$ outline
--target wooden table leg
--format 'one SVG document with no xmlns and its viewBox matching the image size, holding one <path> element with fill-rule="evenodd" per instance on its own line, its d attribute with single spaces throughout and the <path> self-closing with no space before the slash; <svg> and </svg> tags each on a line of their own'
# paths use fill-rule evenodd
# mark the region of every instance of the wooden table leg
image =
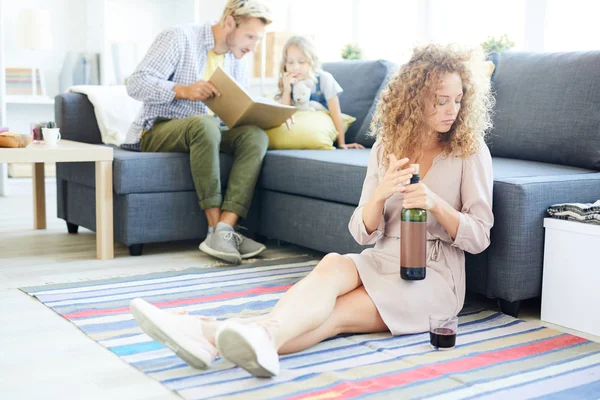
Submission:
<svg viewBox="0 0 600 400">
<path fill-rule="evenodd" d="M 44 163 L 33 163 L 33 189 L 34 211 L 34 229 L 46 229 L 46 216 L 45 193 L 45 174 Z"/>
<path fill-rule="evenodd" d="M 97 161 L 95 164 L 96 203 L 96 221 L 97 259 L 104 260 L 114 258 L 113 225 L 113 201 L 112 178 L 112 161 Z"/>
</svg>

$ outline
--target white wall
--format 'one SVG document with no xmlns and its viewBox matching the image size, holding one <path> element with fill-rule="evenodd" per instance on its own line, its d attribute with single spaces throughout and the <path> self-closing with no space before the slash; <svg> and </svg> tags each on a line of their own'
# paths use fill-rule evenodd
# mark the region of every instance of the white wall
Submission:
<svg viewBox="0 0 600 400">
<path fill-rule="evenodd" d="M 85 3 L 80 0 L 31 0 L 9 1 L 4 0 L 4 43 L 5 67 L 27 67 L 40 66 L 43 70 L 47 95 L 53 97 L 59 93 L 59 76 L 65 56 L 68 51 L 86 51 L 86 22 L 82 17 L 85 13 Z M 47 10 L 50 14 L 53 46 L 52 50 L 32 50 L 20 48 L 17 43 L 16 36 L 16 22 L 20 9 L 39 8 Z M 54 108 L 52 104 L 7 104 L 6 125 L 12 130 L 23 133 L 29 132 L 29 123 L 37 122 L 54 120 Z"/>
<path fill-rule="evenodd" d="M 219 20 L 221 16 L 224 7 L 228 0 L 196 0 L 196 4 L 197 20 L 199 23 L 203 23 L 214 20 Z"/>
<path fill-rule="evenodd" d="M 80 0 L 21 0 L 17 1 L 4 1 L 5 23 L 5 67 L 32 67 L 37 65 L 43 68 L 46 84 L 47 94 L 52 97 L 58 94 L 58 77 L 67 51 L 85 51 L 86 45 L 85 35 L 86 31 L 86 22 L 82 17 L 85 13 L 85 3 Z M 18 46 L 16 40 L 16 22 L 20 9 L 39 8 L 48 10 L 52 23 L 52 30 L 53 48 L 49 50 L 33 50 L 23 49 Z"/>
</svg>

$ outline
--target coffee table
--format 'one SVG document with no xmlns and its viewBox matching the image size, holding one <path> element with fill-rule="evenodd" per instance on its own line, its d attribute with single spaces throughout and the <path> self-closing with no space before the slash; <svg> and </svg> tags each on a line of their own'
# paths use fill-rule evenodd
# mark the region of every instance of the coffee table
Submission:
<svg viewBox="0 0 600 400">
<path fill-rule="evenodd" d="M 114 258 L 113 225 L 112 170 L 113 151 L 111 147 L 89 144 L 61 139 L 57 145 L 51 146 L 44 144 L 32 144 L 25 148 L 12 149 L 6 148 L 0 148 L 0 163 L 33 163 L 33 195 L 34 229 L 46 229 L 46 216 L 44 162 L 95 162 L 96 217 L 96 230 L 97 258 L 103 260 Z"/>
</svg>

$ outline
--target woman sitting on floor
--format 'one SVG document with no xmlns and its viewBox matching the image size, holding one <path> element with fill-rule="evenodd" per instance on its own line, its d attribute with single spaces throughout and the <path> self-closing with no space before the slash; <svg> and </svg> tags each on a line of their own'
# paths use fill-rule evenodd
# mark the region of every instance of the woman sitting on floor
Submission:
<svg viewBox="0 0 600 400">
<path fill-rule="evenodd" d="M 187 315 L 176 315 L 159 309 L 140 299 L 132 300 L 131 307 L 134 317 L 148 335 L 171 348 L 187 363 L 198 368 L 208 368 L 218 353 L 255 376 L 276 376 L 279 372 L 279 354 L 297 352 L 342 333 L 362 333 L 388 331 L 395 335 L 427 332 L 430 313 L 452 317 L 462 309 L 465 295 L 465 252 L 478 253 L 488 247 L 493 223 L 492 204 L 492 165 L 490 153 L 483 140 L 486 130 L 491 126 L 490 111 L 493 103 L 483 55 L 480 51 L 464 51 L 451 46 L 428 45 L 417 49 L 408 63 L 402 66 L 383 94 L 373 123 L 377 141 L 371 151 L 360 202 L 350 221 L 349 230 L 360 245 L 376 244 L 360 254 L 328 254 L 306 277 L 289 289 L 268 314 L 253 318 L 219 321 Z M 428 213 L 426 278 L 421 281 L 405 281 L 400 278 L 400 214 L 403 207 L 427 209 Z M 421 184 L 405 185 L 414 172 L 408 166 L 413 163 L 420 164 Z"/>
</svg>

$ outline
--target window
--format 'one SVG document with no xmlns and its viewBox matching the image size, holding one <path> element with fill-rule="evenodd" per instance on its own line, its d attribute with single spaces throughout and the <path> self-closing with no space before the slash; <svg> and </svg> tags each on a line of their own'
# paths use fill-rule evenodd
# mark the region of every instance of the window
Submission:
<svg viewBox="0 0 600 400">
<path fill-rule="evenodd" d="M 361 0 L 358 9 L 358 30 L 357 34 L 359 45 L 363 50 L 367 59 L 385 59 L 396 62 L 400 62 L 405 58 L 409 56 L 414 45 L 418 38 L 419 26 L 419 0 L 400 1 L 378 0 Z"/>
<path fill-rule="evenodd" d="M 345 44 L 352 42 L 353 38 L 353 8 L 350 0 L 304 0 L 302 1 L 291 1 L 289 4 L 289 25 L 288 30 L 297 34 L 312 36 L 320 58 L 323 61 L 333 61 L 341 59 L 341 50 Z"/>
<path fill-rule="evenodd" d="M 515 43 L 514 51 L 522 49 L 524 43 L 525 11 L 525 0 L 507 0 L 500 2 L 469 0 L 456 0 L 452 1 L 438 0 L 430 0 L 429 19 L 429 34 L 432 41 L 445 43 L 450 42 L 455 42 L 467 45 L 477 45 L 485 41 L 490 36 L 498 37 L 504 34 L 508 35 L 509 39 Z"/>
<path fill-rule="evenodd" d="M 600 50 L 600 32 L 597 20 L 600 13 L 600 2 L 592 0 L 571 0 L 567 2 L 560 0 L 547 0 L 546 7 L 544 50 L 553 52 L 560 51 L 573 51 Z"/>
</svg>

